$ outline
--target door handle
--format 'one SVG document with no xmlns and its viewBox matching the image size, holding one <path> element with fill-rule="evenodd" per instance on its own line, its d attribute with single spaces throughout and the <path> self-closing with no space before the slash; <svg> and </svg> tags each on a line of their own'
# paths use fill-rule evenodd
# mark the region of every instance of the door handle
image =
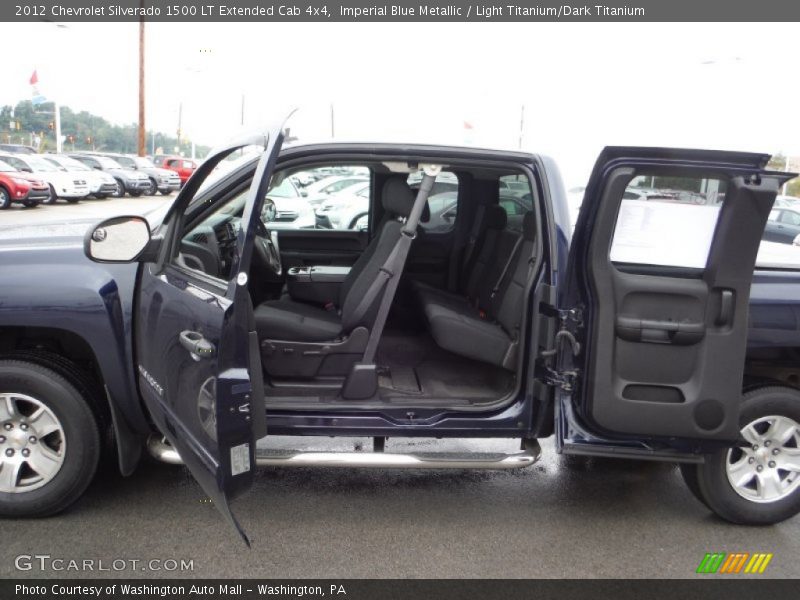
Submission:
<svg viewBox="0 0 800 600">
<path fill-rule="evenodd" d="M 188 351 L 189 351 L 196 360 L 203 358 L 210 358 L 214 356 L 215 352 L 215 346 L 207 340 L 198 332 L 186 330 L 179 333 L 179 340 L 181 345 Z"/>
<path fill-rule="evenodd" d="M 734 308 L 734 294 L 732 290 L 725 289 L 720 291 L 720 306 L 719 313 L 715 321 L 715 326 L 723 326 L 731 324 L 733 322 Z"/>
<path fill-rule="evenodd" d="M 684 345 L 692 345 L 701 341 L 705 333 L 705 325 L 701 322 L 696 322 L 642 319 L 634 317 L 618 316 L 616 324 L 616 334 L 622 339 L 633 342 Z"/>
</svg>

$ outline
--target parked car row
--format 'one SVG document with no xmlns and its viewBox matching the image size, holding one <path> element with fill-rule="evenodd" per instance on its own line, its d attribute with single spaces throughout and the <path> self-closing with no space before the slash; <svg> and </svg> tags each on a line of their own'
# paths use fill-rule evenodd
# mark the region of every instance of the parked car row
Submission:
<svg viewBox="0 0 800 600">
<path fill-rule="evenodd" d="M 150 158 L 113 153 L 91 152 L 71 152 L 59 154 L 37 154 L 29 147 L 3 143 L 0 147 L 0 209 L 7 208 L 15 203 L 28 207 L 56 203 L 60 198 L 72 204 L 89 197 L 104 199 L 110 197 L 122 197 L 126 194 L 135 197 L 144 195 L 169 194 L 180 189 L 198 165 L 193 161 L 177 156 L 158 156 L 159 167 Z"/>
</svg>

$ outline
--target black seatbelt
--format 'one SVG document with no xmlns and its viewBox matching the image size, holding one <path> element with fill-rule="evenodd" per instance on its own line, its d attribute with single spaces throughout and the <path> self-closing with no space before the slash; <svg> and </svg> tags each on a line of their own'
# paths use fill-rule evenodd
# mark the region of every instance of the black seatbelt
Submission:
<svg viewBox="0 0 800 600">
<path fill-rule="evenodd" d="M 500 276 L 497 281 L 491 292 L 490 296 L 491 300 L 495 297 L 511 265 L 514 261 L 516 253 L 522 241 L 524 236 L 520 235 L 517 239 L 510 255 L 501 272 Z"/>
</svg>

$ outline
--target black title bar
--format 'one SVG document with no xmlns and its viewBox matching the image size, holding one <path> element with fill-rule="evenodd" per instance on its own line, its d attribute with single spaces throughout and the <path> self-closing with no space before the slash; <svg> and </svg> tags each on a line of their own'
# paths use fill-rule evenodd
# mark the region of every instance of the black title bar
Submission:
<svg viewBox="0 0 800 600">
<path fill-rule="evenodd" d="M 138 21 L 143 18 L 148 21 L 169 22 L 472 22 L 659 22 L 667 21 L 696 22 L 759 22 L 800 20 L 800 2 L 781 0 L 632 0 L 621 2 L 610 0 L 584 3 L 546 0 L 491 0 L 469 4 L 463 0 L 410 2 L 406 1 L 385 2 L 365 0 L 305 0 L 301 1 L 203 0 L 37 0 L 31 1 L 3 0 L 0 4 L 1 21 L 111 22 Z"/>
<path fill-rule="evenodd" d="M 319 598 L 345 600 L 418 600 L 422 598 L 450 600 L 507 600 L 529 598 L 540 600 L 673 600 L 677 598 L 712 600 L 743 600 L 758 597 L 788 598 L 796 595 L 796 582 L 789 580 L 770 580 L 748 577 L 725 579 L 711 575 L 698 580 L 371 580 L 255 580 L 251 579 L 225 580 L 148 579 L 132 580 L 94 579 L 21 579 L 0 581 L 0 597 L 4 600 L 84 600 L 89 597 L 104 600 L 131 599 L 142 600 L 292 600 L 296 599 L 315 600 Z"/>
</svg>

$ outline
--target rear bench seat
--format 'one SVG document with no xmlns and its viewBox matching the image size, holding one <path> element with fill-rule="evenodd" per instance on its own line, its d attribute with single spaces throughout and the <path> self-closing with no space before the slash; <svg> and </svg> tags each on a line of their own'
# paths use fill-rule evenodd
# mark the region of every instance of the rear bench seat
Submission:
<svg viewBox="0 0 800 600">
<path fill-rule="evenodd" d="M 509 369 L 515 369 L 520 324 L 522 317 L 524 293 L 533 259 L 535 236 L 534 213 L 527 213 L 524 218 L 522 234 L 503 229 L 485 237 L 475 267 L 475 281 L 471 276 L 464 294 L 455 294 L 426 286 L 417 287 L 417 292 L 434 339 L 439 346 L 454 353 Z M 497 224 L 499 217 L 493 217 L 489 224 Z"/>
</svg>

